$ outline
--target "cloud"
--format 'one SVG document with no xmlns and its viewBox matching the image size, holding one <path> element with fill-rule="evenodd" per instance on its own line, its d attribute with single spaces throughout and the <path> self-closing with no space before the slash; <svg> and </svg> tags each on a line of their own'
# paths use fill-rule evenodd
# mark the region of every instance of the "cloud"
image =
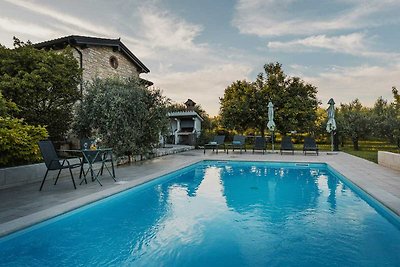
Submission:
<svg viewBox="0 0 400 267">
<path fill-rule="evenodd" d="M 32 23 L 26 22 L 20 20 L 16 20 L 5 17 L 0 17 L 0 28 L 5 31 L 12 33 L 14 35 L 18 33 L 19 34 L 26 34 L 32 36 L 38 36 L 44 38 L 50 35 L 53 35 L 55 32 L 51 29 L 37 25 Z"/>
<path fill-rule="evenodd" d="M 203 30 L 202 26 L 190 23 L 181 18 L 179 18 L 170 12 L 151 6 L 147 5 L 139 8 L 139 16 L 141 27 L 142 36 L 146 39 L 149 46 L 154 47 L 165 48 L 171 50 L 181 50 L 202 51 L 205 45 L 199 45 L 195 43 L 195 39 Z"/>
<path fill-rule="evenodd" d="M 34 1 L 20 0 L 6 0 L 8 4 L 14 5 L 22 10 L 21 14 L 28 14 L 37 20 L 39 24 L 54 29 L 40 36 L 41 40 L 54 38 L 56 34 L 70 35 L 75 34 L 108 37 L 113 38 L 118 37 L 151 69 L 151 73 L 141 77 L 154 81 L 155 85 L 164 90 L 164 94 L 175 101 L 183 102 L 191 98 L 200 104 L 212 115 L 218 114 L 219 106 L 219 97 L 223 96 L 224 89 L 235 80 L 246 78 L 251 71 L 250 67 L 242 63 L 242 51 L 233 51 L 216 47 L 211 47 L 206 43 L 200 43 L 196 40 L 202 33 L 203 29 L 202 25 L 192 23 L 186 19 L 179 17 L 171 10 L 164 8 L 162 1 L 146 1 L 145 3 L 128 1 L 120 4 L 124 10 L 118 10 L 118 15 L 106 23 L 93 16 L 89 9 L 85 11 L 89 14 L 83 18 L 73 14 L 71 8 L 65 9 L 69 5 L 64 5 L 64 9 L 56 5 L 44 5 Z M 98 11 L 114 7 L 105 2 L 99 2 Z M 111 15 L 115 15 L 116 10 L 111 9 Z M 88 6 L 83 5 L 83 13 Z"/>
<path fill-rule="evenodd" d="M 65 25 L 73 26 L 73 30 L 77 31 L 78 29 L 82 32 L 83 30 L 84 32 L 96 35 L 100 34 L 107 37 L 111 37 L 115 35 L 115 30 L 112 28 L 105 27 L 98 24 L 95 24 L 87 20 L 74 16 L 69 15 L 64 12 L 61 12 L 57 10 L 44 5 L 40 5 L 36 3 L 28 1 L 20 0 L 4 0 L 9 3 L 26 9 L 32 12 L 39 14 L 43 16 L 49 17 L 57 21 L 61 22 Z"/>
<path fill-rule="evenodd" d="M 161 51 L 155 53 L 154 49 L 162 49 L 174 51 L 186 50 L 193 52 L 202 52 L 206 51 L 207 44 L 195 44 L 195 38 L 202 32 L 202 26 L 190 23 L 176 16 L 172 13 L 157 7 L 157 1 L 146 2 L 146 4 L 136 3 L 131 3 L 135 8 L 129 20 L 134 22 L 127 33 L 122 32 L 111 26 L 105 26 L 92 20 L 70 15 L 64 11 L 60 11 L 52 7 L 24 0 L 4 0 L 8 3 L 25 9 L 31 12 L 55 21 L 51 23 L 45 20 L 41 23 L 49 24 L 49 27 L 57 30 L 49 30 L 38 36 L 50 39 L 57 37 L 56 34 L 70 35 L 78 33 L 82 35 L 105 37 L 111 38 L 120 37 L 136 53 L 140 54 L 141 58 L 156 58 Z M 119 23 L 126 23 L 127 18 L 123 15 L 124 19 L 118 19 Z"/>
<path fill-rule="evenodd" d="M 400 53 L 395 53 L 377 52 L 373 51 L 369 48 L 371 41 L 367 39 L 365 33 L 351 33 L 353 34 L 335 36 L 329 37 L 325 35 L 315 35 L 302 39 L 298 39 L 285 42 L 275 41 L 268 42 L 267 46 L 272 50 L 287 52 L 313 52 L 318 49 L 327 50 L 337 53 L 341 53 L 364 57 L 372 57 L 384 59 L 392 59 L 400 57 Z"/>
<path fill-rule="evenodd" d="M 156 85 L 163 89 L 165 95 L 177 102 L 184 102 L 189 98 L 190 98 L 199 104 L 212 116 L 217 115 L 219 111 L 219 97 L 223 97 L 225 88 L 233 82 L 237 80 L 246 79 L 251 71 L 250 67 L 246 65 L 232 64 L 223 64 L 204 67 L 195 71 L 185 72 L 178 72 L 166 69 L 164 72 L 157 72 L 157 74 L 150 75 L 151 80 L 155 82 Z"/>
<path fill-rule="evenodd" d="M 196 39 L 201 33 L 203 29 L 202 25 L 193 24 L 175 15 L 169 11 L 161 8 L 152 3 L 147 3 L 143 5 L 136 7 L 135 11 L 130 15 L 135 22 L 134 26 L 129 26 L 128 31 L 135 32 L 135 37 L 125 34 L 121 34 L 123 41 L 127 43 L 136 52 L 143 58 L 151 60 L 171 59 L 176 57 L 176 53 L 183 54 L 199 54 L 203 55 L 210 51 L 206 43 L 197 44 Z M 183 61 L 184 57 L 179 59 Z"/>
<path fill-rule="evenodd" d="M 275 50 L 296 51 L 303 49 L 315 48 L 319 48 L 331 50 L 335 52 L 340 52 L 352 54 L 357 54 L 361 50 L 366 50 L 365 44 L 365 34 L 361 33 L 353 33 L 353 34 L 328 37 L 325 35 L 316 35 L 302 39 L 298 39 L 286 42 L 281 42 L 277 41 L 273 42 L 268 42 L 268 47 Z"/>
<path fill-rule="evenodd" d="M 302 76 L 304 80 L 318 87 L 318 96 L 324 105 L 332 97 L 334 98 L 336 103 L 347 103 L 357 98 L 365 105 L 372 106 L 378 97 L 382 96 L 392 102 L 392 97 L 391 90 L 392 86 L 399 86 L 398 81 L 398 77 L 400 77 L 400 63 L 383 67 L 379 66 L 362 65 L 355 67 L 334 67 L 326 71 L 324 71 L 314 76 Z"/>
<path fill-rule="evenodd" d="M 372 0 L 367 3 L 364 1 L 336 1 L 335 9 L 340 9 L 336 11 L 325 12 L 328 7 L 325 3 L 322 7 L 304 8 L 304 1 L 296 0 L 239 0 L 235 7 L 235 12 L 232 24 L 239 29 L 239 33 L 261 36 L 303 35 L 311 35 L 329 31 L 360 29 L 367 26 L 377 26 L 385 23 L 389 23 L 388 19 L 399 21 L 397 17 L 392 14 L 390 18 L 375 20 L 372 15 L 379 13 L 389 12 L 395 8 L 400 7 L 400 2 L 391 0 L 385 1 Z M 328 3 L 333 5 L 333 2 Z"/>
</svg>

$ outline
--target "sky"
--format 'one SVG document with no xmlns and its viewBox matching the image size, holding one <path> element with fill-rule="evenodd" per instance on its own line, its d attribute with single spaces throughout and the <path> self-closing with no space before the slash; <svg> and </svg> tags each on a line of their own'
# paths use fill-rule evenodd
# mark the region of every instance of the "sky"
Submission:
<svg viewBox="0 0 400 267">
<path fill-rule="evenodd" d="M 70 35 L 80 35 L 109 38 L 118 38 L 151 70 L 140 77 L 153 81 L 165 96 L 178 103 L 183 103 L 189 98 L 199 104 L 212 116 L 219 113 L 219 98 L 223 96 L 225 88 L 237 80 L 254 81 L 258 73 L 263 72 L 263 65 L 272 62 L 280 62 L 286 75 L 299 77 L 318 88 L 317 96 L 324 108 L 331 96 L 337 103 L 348 103 L 358 97 L 365 106 L 372 106 L 379 96 L 392 102 L 391 87 L 400 85 L 400 53 L 399 48 L 400 0 L 140 0 L 71 0 L 67 1 L 41 0 L 0 0 L 0 44 L 12 47 L 12 37 L 16 36 L 23 41 L 30 40 L 34 43 Z"/>
</svg>

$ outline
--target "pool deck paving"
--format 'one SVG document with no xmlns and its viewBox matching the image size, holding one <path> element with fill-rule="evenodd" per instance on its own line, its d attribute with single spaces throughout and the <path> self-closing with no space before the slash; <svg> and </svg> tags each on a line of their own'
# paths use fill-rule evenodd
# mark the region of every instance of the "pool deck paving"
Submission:
<svg viewBox="0 0 400 267">
<path fill-rule="evenodd" d="M 82 206 L 126 190 L 194 163 L 204 160 L 232 160 L 255 161 L 290 162 L 326 163 L 377 200 L 396 214 L 400 216 L 400 171 L 393 170 L 354 156 L 342 152 L 332 155 L 326 152 L 320 152 L 319 156 L 312 154 L 303 155 L 302 151 L 296 151 L 294 155 L 288 154 L 269 153 L 263 154 L 259 152 L 253 153 L 249 151 L 241 153 L 229 151 L 228 155 L 221 150 L 218 154 L 208 149 L 204 155 L 202 150 L 192 150 L 147 160 L 123 165 L 116 168 L 117 183 L 112 178 L 106 174 L 100 178 L 103 185 L 102 187 L 96 182 L 88 182 L 88 184 L 77 185 L 77 190 L 74 189 L 69 176 L 63 176 L 54 187 L 53 182 L 57 172 L 51 172 L 41 192 L 38 191 L 40 182 L 13 187 L 0 190 L 0 237 L 45 220 L 67 212 Z"/>
</svg>

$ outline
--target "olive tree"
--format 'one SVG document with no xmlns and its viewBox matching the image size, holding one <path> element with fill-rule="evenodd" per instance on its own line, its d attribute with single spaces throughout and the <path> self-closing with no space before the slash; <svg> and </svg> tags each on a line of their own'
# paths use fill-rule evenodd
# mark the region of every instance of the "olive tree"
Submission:
<svg viewBox="0 0 400 267">
<path fill-rule="evenodd" d="M 393 86 L 392 91 L 394 101 L 389 103 L 389 102 L 381 97 L 377 99 L 371 111 L 372 134 L 376 137 L 379 138 L 385 137 L 387 139 L 392 143 L 397 143 L 397 145 L 400 145 L 400 102 L 399 104 L 400 97 L 397 88 Z"/>
<path fill-rule="evenodd" d="M 350 138 L 352 141 L 354 150 L 359 150 L 359 140 L 368 136 L 371 132 L 371 121 L 370 110 L 362 105 L 358 99 L 356 99 L 348 104 L 341 104 L 339 111 L 337 115 L 337 123 L 340 128 L 340 132 L 346 137 Z"/>
<path fill-rule="evenodd" d="M 169 123 L 167 116 L 167 105 L 170 101 L 162 95 L 160 90 L 155 88 L 150 89 L 143 86 L 139 78 L 133 77 L 129 79 L 110 78 L 108 79 L 96 79 L 86 86 L 86 94 L 77 109 L 77 113 L 76 122 L 74 127 L 75 131 L 79 137 L 99 137 L 106 146 L 112 147 L 117 155 L 122 156 L 142 155 L 148 152 L 158 144 L 160 135 L 165 133 L 168 129 Z"/>
</svg>

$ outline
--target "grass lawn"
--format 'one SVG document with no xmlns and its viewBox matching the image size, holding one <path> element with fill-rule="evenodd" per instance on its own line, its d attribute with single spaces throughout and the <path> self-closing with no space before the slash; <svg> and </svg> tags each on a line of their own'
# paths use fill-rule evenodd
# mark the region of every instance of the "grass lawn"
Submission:
<svg viewBox="0 0 400 267">
<path fill-rule="evenodd" d="M 390 143 L 384 140 L 364 140 L 359 142 L 359 150 L 355 151 L 351 142 L 349 140 L 344 147 L 340 147 L 340 151 L 342 151 L 350 154 L 373 162 L 378 164 L 378 151 L 387 151 L 396 153 L 400 152 L 396 145 Z M 319 150 L 322 151 L 331 151 L 331 144 L 318 144 Z M 299 150 L 302 151 L 303 147 L 303 143 L 294 145 L 295 150 Z M 280 147 L 280 142 L 275 143 L 275 150 L 279 151 Z M 252 145 L 248 144 L 247 147 L 248 150 L 251 151 Z M 271 143 L 268 144 L 268 149 L 271 149 Z"/>
<path fill-rule="evenodd" d="M 351 142 L 348 142 L 344 147 L 340 147 L 340 150 L 358 157 L 377 163 L 378 161 L 378 151 L 388 151 L 392 152 L 399 153 L 397 146 L 386 141 L 378 140 L 370 140 L 366 141 L 359 141 L 359 146 L 360 150 L 355 151 Z M 329 151 L 331 148 L 331 146 L 327 144 L 319 144 L 319 149 Z M 296 144 L 295 147 L 297 149 L 302 149 L 302 144 Z"/>
</svg>

